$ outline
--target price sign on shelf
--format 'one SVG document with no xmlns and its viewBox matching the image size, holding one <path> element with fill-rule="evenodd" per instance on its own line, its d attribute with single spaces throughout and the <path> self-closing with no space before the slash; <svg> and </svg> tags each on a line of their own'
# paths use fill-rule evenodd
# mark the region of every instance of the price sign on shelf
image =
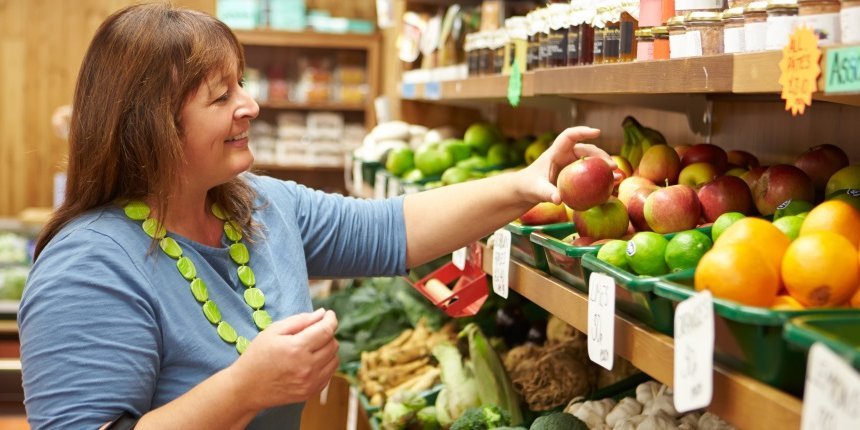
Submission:
<svg viewBox="0 0 860 430">
<path fill-rule="evenodd" d="M 710 291 L 704 290 L 679 304 L 675 310 L 674 325 L 675 340 L 674 351 L 674 406 L 679 413 L 710 406 L 713 393 L 713 366 L 714 330 L 713 299 Z"/>
<path fill-rule="evenodd" d="M 387 190 L 387 197 L 395 197 L 400 195 L 400 187 L 401 183 L 399 179 L 395 177 L 391 177 L 388 179 Z"/>
<path fill-rule="evenodd" d="M 511 232 L 504 229 L 498 229 L 493 236 L 493 289 L 496 294 L 506 299 L 508 298 L 511 239 Z"/>
<path fill-rule="evenodd" d="M 815 343 L 809 352 L 802 412 L 801 430 L 836 429 L 860 429 L 860 375 L 844 360 L 821 343 Z"/>
<path fill-rule="evenodd" d="M 779 82 L 782 86 L 781 98 L 785 100 L 785 110 L 790 110 L 793 116 L 804 113 L 806 106 L 811 106 L 812 94 L 817 91 L 817 80 L 821 70 L 819 64 L 821 56 L 821 51 L 818 47 L 818 38 L 810 28 L 804 26 L 796 29 L 790 36 L 789 43 L 783 49 L 783 55 L 779 65 L 781 72 Z"/>
<path fill-rule="evenodd" d="M 433 100 L 437 100 L 441 99 L 442 94 L 441 89 L 441 84 L 438 82 L 427 82 L 424 86 L 424 95 L 426 99 Z"/>
<path fill-rule="evenodd" d="M 361 160 L 353 159 L 352 168 L 352 175 L 353 187 L 356 191 L 360 190 L 363 186 L 363 181 L 364 183 L 363 176 L 362 165 Z"/>
<path fill-rule="evenodd" d="M 594 272 L 589 279 L 588 308 L 588 353 L 590 360 L 607 369 L 612 370 L 614 362 L 615 284 L 612 278 L 602 273 Z"/>
<path fill-rule="evenodd" d="M 465 269 L 467 254 L 467 247 L 464 247 L 457 250 L 452 253 L 452 262 L 458 269 L 463 270 Z"/>
<path fill-rule="evenodd" d="M 383 199 L 386 197 L 387 187 L 387 177 L 384 171 L 380 169 L 376 171 L 375 175 L 374 186 L 374 199 Z"/>
</svg>

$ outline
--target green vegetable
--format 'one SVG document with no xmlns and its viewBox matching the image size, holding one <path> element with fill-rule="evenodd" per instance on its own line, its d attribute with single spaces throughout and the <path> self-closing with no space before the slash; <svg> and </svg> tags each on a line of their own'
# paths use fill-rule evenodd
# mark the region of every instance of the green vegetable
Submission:
<svg viewBox="0 0 860 430">
<path fill-rule="evenodd" d="M 421 430 L 438 430 L 441 428 L 437 418 L 437 412 L 435 406 L 426 406 L 417 413 L 418 429 Z"/>
<path fill-rule="evenodd" d="M 562 412 L 557 412 L 537 418 L 532 425 L 529 430 L 589 430 L 586 424 L 578 418 L 570 414 Z"/>
<path fill-rule="evenodd" d="M 418 420 L 417 415 L 426 405 L 426 400 L 416 394 L 407 392 L 402 396 L 395 396 L 386 403 L 383 409 L 382 416 L 382 428 L 385 430 L 399 430 L 412 427 Z"/>
<path fill-rule="evenodd" d="M 435 346 L 432 352 L 439 363 L 441 372 L 441 380 L 444 385 L 437 398 L 436 405 L 438 422 L 443 426 L 448 426 L 468 409 L 480 405 L 477 382 L 470 366 L 463 364 L 462 356 L 456 347 L 447 343 L 442 343 Z"/>
<path fill-rule="evenodd" d="M 495 429 L 502 426 L 506 426 L 510 424 L 510 415 L 504 410 L 495 405 L 485 405 L 480 407 L 467 409 L 451 426 L 449 430 L 484 430 Z"/>
<path fill-rule="evenodd" d="M 478 389 L 478 396 L 482 405 L 496 405 L 509 413 L 511 422 L 515 424 L 520 424 L 524 421 L 520 405 L 520 400 L 507 373 L 499 357 L 477 325 L 469 324 L 461 331 L 460 337 L 468 337 L 470 357 L 474 368 Z"/>
</svg>

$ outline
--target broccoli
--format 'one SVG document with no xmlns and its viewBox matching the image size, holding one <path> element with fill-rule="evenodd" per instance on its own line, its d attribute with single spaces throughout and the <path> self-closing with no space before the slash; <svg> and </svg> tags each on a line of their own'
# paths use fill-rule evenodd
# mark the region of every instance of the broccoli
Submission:
<svg viewBox="0 0 860 430">
<path fill-rule="evenodd" d="M 537 418 L 531 426 L 529 430 L 588 430 L 588 427 L 578 418 L 571 414 L 560 412 L 556 412 L 554 413 Z"/>
<path fill-rule="evenodd" d="M 488 430 L 510 425 L 510 414 L 504 410 L 495 405 L 485 405 L 480 407 L 467 409 L 451 426 L 449 430 Z"/>
</svg>

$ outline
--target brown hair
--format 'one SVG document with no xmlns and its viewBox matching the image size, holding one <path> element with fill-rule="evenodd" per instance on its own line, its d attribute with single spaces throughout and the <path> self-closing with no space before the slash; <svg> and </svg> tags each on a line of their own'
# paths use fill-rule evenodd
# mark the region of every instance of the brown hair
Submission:
<svg viewBox="0 0 860 430">
<path fill-rule="evenodd" d="M 38 238 L 36 257 L 57 233 L 74 218 L 93 208 L 152 195 L 168 196 L 184 163 L 179 112 L 187 98 L 193 94 L 211 73 L 237 65 L 240 77 L 244 68 L 244 51 L 235 36 L 225 24 L 204 13 L 163 4 L 145 4 L 128 7 L 112 14 L 98 29 L 89 47 L 80 69 L 74 98 L 69 137 L 70 146 L 65 199 Z M 241 176 L 210 190 L 209 197 L 221 205 L 239 224 L 247 237 L 258 231 L 251 218 L 255 193 Z M 159 214 L 167 214 L 167 199 L 161 198 L 156 209 Z"/>
</svg>

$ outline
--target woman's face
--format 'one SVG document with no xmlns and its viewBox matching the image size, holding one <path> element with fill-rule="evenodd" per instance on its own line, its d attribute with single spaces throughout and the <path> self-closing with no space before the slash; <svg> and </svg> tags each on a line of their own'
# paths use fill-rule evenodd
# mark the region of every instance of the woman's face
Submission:
<svg viewBox="0 0 860 430">
<path fill-rule="evenodd" d="M 210 75 L 189 98 L 181 109 L 180 118 L 186 162 L 181 174 L 186 182 L 194 188 L 200 187 L 206 190 L 229 181 L 250 168 L 254 158 L 248 146 L 248 134 L 250 127 L 250 121 L 258 115 L 259 107 L 243 88 L 235 68 L 230 69 L 234 71 L 225 74 L 217 73 Z"/>
</svg>

